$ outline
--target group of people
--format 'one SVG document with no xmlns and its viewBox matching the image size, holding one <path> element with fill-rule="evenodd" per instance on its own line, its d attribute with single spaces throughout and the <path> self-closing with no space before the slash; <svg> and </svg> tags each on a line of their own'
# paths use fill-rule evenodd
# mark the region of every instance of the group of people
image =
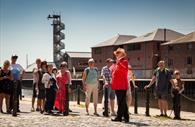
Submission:
<svg viewBox="0 0 195 127">
<path fill-rule="evenodd" d="M 48 63 L 45 61 L 41 61 L 41 59 L 36 59 L 36 63 L 37 67 L 33 69 L 33 89 L 32 106 L 31 111 L 39 111 L 42 113 L 46 112 L 47 113 L 52 114 L 54 109 L 58 111 L 58 113 L 62 113 L 66 110 L 64 109 L 66 97 L 65 96 L 66 89 L 66 85 L 71 85 L 71 76 L 70 72 L 67 67 L 68 66 L 66 62 L 62 62 L 59 69 L 55 68 L 52 64 Z M 37 106 L 35 110 L 34 106 L 35 100 L 37 97 Z"/>
<path fill-rule="evenodd" d="M 102 102 L 104 106 L 102 107 L 108 106 L 110 114 L 116 117 L 111 121 L 116 121 L 120 122 L 122 121 L 129 122 L 129 112 L 128 110 L 132 100 L 131 90 L 131 86 L 137 87 L 134 80 L 135 76 L 132 70 L 132 68 L 129 64 L 126 58 L 126 53 L 123 48 L 119 48 L 113 53 L 116 58 L 115 61 L 109 57 L 105 62 L 106 66 L 102 67 L 101 74 L 98 73 L 98 69 L 95 65 L 95 62 L 93 58 L 88 60 L 88 67 L 84 70 L 82 78 L 83 88 L 86 97 L 85 100 L 86 114 L 89 115 L 89 106 L 92 93 L 93 95 L 94 111 L 94 115 L 99 116 L 97 111 L 98 97 L 98 91 L 100 88 L 100 84 L 99 79 L 103 77 L 103 87 L 104 95 L 107 94 L 108 100 L 103 97 Z M 71 75 L 66 61 L 61 63 L 59 69 L 55 68 L 52 64 L 48 63 L 45 61 L 41 61 L 41 59 L 36 59 L 36 66 L 33 70 L 33 87 L 32 106 L 31 111 L 40 111 L 41 113 L 46 112 L 50 114 L 54 109 L 59 111 L 58 112 L 62 114 L 65 110 L 66 91 L 71 91 L 71 89 L 66 90 L 66 85 L 71 85 Z M 167 104 L 168 94 L 168 85 L 171 81 L 172 90 L 173 104 L 173 108 L 175 116 L 174 119 L 180 119 L 180 108 L 181 110 L 180 101 L 180 95 L 184 89 L 184 84 L 181 80 L 180 73 L 177 69 L 172 76 L 170 70 L 165 67 L 165 61 L 159 61 L 157 69 L 154 72 L 151 82 L 143 88 L 147 89 L 155 83 L 155 94 L 158 100 L 158 104 L 160 111 L 160 116 L 167 116 L 168 102 Z M 11 64 L 7 59 L 4 63 L 2 68 L 0 68 L 0 109 L 3 113 L 2 107 L 3 99 L 5 98 L 7 113 L 10 113 L 13 108 L 13 81 L 17 82 L 17 111 L 20 112 L 19 105 L 19 99 L 21 95 L 21 81 L 23 77 L 25 71 L 21 65 L 16 63 L 18 56 L 13 54 L 11 58 Z M 114 109 L 115 101 L 115 95 L 117 98 L 117 102 L 118 108 L 116 113 Z M 37 103 L 36 110 L 34 106 L 36 97 L 37 99 Z M 129 84 L 131 80 L 133 85 Z M 105 115 L 105 112 L 102 113 Z"/>
<path fill-rule="evenodd" d="M 126 58 L 126 53 L 124 49 L 118 48 L 114 53 L 116 60 L 109 58 L 106 61 L 106 65 L 102 68 L 100 77 L 98 74 L 98 70 L 96 66 L 95 68 L 95 63 L 94 59 L 89 59 L 88 63 L 89 67 L 87 67 L 84 71 L 82 79 L 83 83 L 83 87 L 85 91 L 86 96 L 85 103 L 86 109 L 86 113 L 89 114 L 89 109 L 88 111 L 90 100 L 91 95 L 93 92 L 94 115 L 100 116 L 97 112 L 98 89 L 100 88 L 99 78 L 103 78 L 104 85 L 103 86 L 104 92 L 106 88 L 107 90 L 106 94 L 110 101 L 105 100 L 104 95 L 102 101 L 103 107 L 107 104 L 110 108 L 110 112 L 112 116 L 117 116 L 111 121 L 116 121 L 120 122 L 122 121 L 129 122 L 129 112 L 128 110 L 132 100 L 131 89 L 130 80 L 135 88 L 137 88 L 134 81 L 135 77 L 131 67 L 128 62 Z M 157 69 L 154 72 L 152 79 L 150 83 L 143 88 L 146 89 L 150 87 L 155 83 L 155 95 L 158 100 L 158 103 L 161 114 L 158 116 L 163 116 L 167 117 L 167 113 L 168 105 L 167 101 L 168 97 L 168 87 L 170 81 L 171 83 L 171 93 L 173 100 L 174 119 L 181 119 L 180 114 L 180 108 L 181 110 L 180 101 L 180 95 L 184 89 L 184 84 L 181 80 L 180 72 L 177 70 L 174 71 L 173 76 L 170 71 L 170 70 L 165 67 L 165 61 L 159 61 Z M 115 95 L 117 98 L 117 103 L 118 107 L 116 114 L 114 108 L 115 99 Z M 102 113 L 105 115 L 105 112 Z"/>
<path fill-rule="evenodd" d="M 100 87 L 99 79 L 102 78 L 104 83 L 103 88 L 104 94 L 107 94 L 109 101 L 108 101 L 103 97 L 102 102 L 104 106 L 103 105 L 104 109 L 106 105 L 110 105 L 109 107 L 112 116 L 116 116 L 116 118 L 111 120 L 114 121 L 122 121 L 122 117 L 124 117 L 124 122 L 129 122 L 129 114 L 128 109 L 131 104 L 132 97 L 131 92 L 131 88 L 130 81 L 132 80 L 133 85 L 136 89 L 137 87 L 134 80 L 135 76 L 133 73 L 132 69 L 125 57 L 126 57 L 125 49 L 119 48 L 114 52 L 115 58 L 116 56 L 116 61 L 112 60 L 114 59 L 109 58 L 105 61 L 107 65 L 103 67 L 101 71 L 101 75 L 99 77 L 98 74 L 98 70 L 95 66 L 95 62 L 93 58 L 89 59 L 88 63 L 89 67 L 87 67 L 84 71 L 82 79 L 83 83 L 83 87 L 85 91 L 86 97 L 85 101 L 86 111 L 87 115 L 89 115 L 89 109 L 88 111 L 90 100 L 91 95 L 93 92 L 94 111 L 94 115 L 100 116 L 97 112 L 98 91 Z M 118 107 L 117 113 L 116 114 L 114 109 L 115 101 L 115 96 L 117 97 L 117 101 Z M 107 89 L 107 92 L 105 92 L 105 89 Z M 103 115 L 105 115 L 105 112 L 103 112 Z"/>
<path fill-rule="evenodd" d="M 23 68 L 20 64 L 16 63 L 18 56 L 15 54 L 11 56 L 11 64 L 9 60 L 5 60 L 2 67 L 0 69 L 0 109 L 1 113 L 4 113 L 3 108 L 2 110 L 3 100 L 5 97 L 6 107 L 6 113 L 10 114 L 13 109 L 14 96 L 16 96 L 15 98 L 17 102 L 17 109 L 16 107 L 17 112 L 20 112 L 19 104 L 19 100 L 21 100 L 22 96 L 22 92 L 21 88 L 22 88 L 21 82 L 23 78 L 24 72 L 25 72 Z M 15 95 L 13 95 L 14 93 L 14 83 L 18 85 L 17 86 L 15 89 Z"/>
</svg>

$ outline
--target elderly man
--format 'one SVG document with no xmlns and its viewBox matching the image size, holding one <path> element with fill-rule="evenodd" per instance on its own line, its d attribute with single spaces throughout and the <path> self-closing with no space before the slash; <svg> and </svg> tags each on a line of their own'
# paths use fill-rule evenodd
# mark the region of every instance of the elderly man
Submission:
<svg viewBox="0 0 195 127">
<path fill-rule="evenodd" d="M 111 89 L 111 85 L 110 82 L 112 78 L 112 76 L 110 68 L 113 64 L 114 62 L 115 61 L 110 58 L 109 58 L 107 59 L 106 60 L 106 66 L 103 67 L 101 72 L 101 76 L 102 76 L 104 83 L 104 87 L 103 85 L 104 92 L 103 94 L 108 97 L 110 101 L 109 101 L 111 109 L 111 115 L 114 116 L 116 115 L 114 109 L 115 93 L 115 91 Z M 104 104 L 104 110 L 107 105 L 108 107 L 108 103 L 107 100 L 105 100 L 104 96 L 102 100 L 105 102 L 103 102 Z M 107 111 L 104 111 L 103 114 L 104 116 L 108 115 L 104 113 Z M 104 94 L 106 94 L 105 90 L 106 90 L 107 87 L 107 95 Z"/>
<path fill-rule="evenodd" d="M 150 82 L 146 87 L 145 85 L 145 89 L 149 88 L 150 87 L 154 84 L 155 81 L 156 83 L 155 88 L 156 96 L 157 100 L 158 98 L 158 105 L 161 113 L 160 116 L 164 116 L 167 117 L 167 113 L 168 105 L 167 101 L 168 91 L 168 86 L 170 81 L 172 85 L 174 84 L 172 80 L 170 71 L 166 68 L 165 67 L 165 62 L 163 61 L 159 61 L 158 66 L 158 67 L 154 72 L 153 76 Z"/>
<path fill-rule="evenodd" d="M 17 93 L 17 98 L 16 96 L 17 100 L 17 112 L 20 112 L 19 105 L 19 96 L 21 100 L 21 90 L 22 92 L 21 88 L 22 90 L 21 81 L 22 81 L 25 70 L 24 69 L 20 64 L 16 63 L 18 57 L 15 53 L 13 56 L 12 54 L 11 61 L 11 65 L 10 67 L 13 78 L 13 80 L 17 82 L 18 86 L 17 84 L 17 91 L 16 89 Z M 10 99 L 10 103 L 14 100 L 12 100 L 13 95 L 11 95 Z M 11 106 L 14 104 L 10 104 L 10 110 L 14 107 Z"/>
<path fill-rule="evenodd" d="M 89 115 L 89 111 L 88 109 L 89 107 L 91 94 L 93 93 L 94 110 L 94 115 L 99 116 L 99 114 L 97 112 L 98 95 L 99 83 L 98 70 L 94 65 L 95 62 L 93 58 L 89 59 L 88 62 L 89 67 L 87 67 L 84 71 L 82 79 L 83 83 L 83 87 L 85 91 L 86 96 L 85 103 L 87 115 Z"/>
</svg>

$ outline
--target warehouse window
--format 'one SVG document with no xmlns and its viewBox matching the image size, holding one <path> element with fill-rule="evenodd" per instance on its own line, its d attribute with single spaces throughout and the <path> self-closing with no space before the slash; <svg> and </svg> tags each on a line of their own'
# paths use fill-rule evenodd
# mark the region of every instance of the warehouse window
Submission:
<svg viewBox="0 0 195 127">
<path fill-rule="evenodd" d="M 192 57 L 188 56 L 190 57 L 187 57 L 187 63 L 188 65 L 192 65 Z"/>
<path fill-rule="evenodd" d="M 173 66 L 173 59 L 168 59 L 168 66 Z"/>
<path fill-rule="evenodd" d="M 95 54 L 101 54 L 102 53 L 102 49 L 100 48 L 95 48 L 94 51 Z"/>
<path fill-rule="evenodd" d="M 127 50 L 130 51 L 141 50 L 141 44 L 130 44 L 127 46 Z"/>
<path fill-rule="evenodd" d="M 172 51 L 173 50 L 173 46 L 169 45 L 168 47 L 168 51 Z"/>
<path fill-rule="evenodd" d="M 190 43 L 188 44 L 187 45 L 187 49 L 190 50 L 192 49 L 192 44 Z"/>
</svg>

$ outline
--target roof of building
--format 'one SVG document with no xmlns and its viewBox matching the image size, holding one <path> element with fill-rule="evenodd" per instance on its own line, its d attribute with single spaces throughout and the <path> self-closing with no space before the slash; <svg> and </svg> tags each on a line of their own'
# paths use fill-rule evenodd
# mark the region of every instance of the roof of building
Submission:
<svg viewBox="0 0 195 127">
<path fill-rule="evenodd" d="M 31 63 L 33 64 L 28 65 L 26 69 L 25 68 L 25 72 L 33 72 L 33 69 L 37 67 L 36 63 Z M 53 67 L 57 67 L 56 66 L 54 62 L 46 62 L 53 65 Z"/>
<path fill-rule="evenodd" d="M 91 57 L 91 52 L 69 52 L 71 51 L 65 53 L 68 54 L 69 57 L 74 58 L 91 58 L 92 56 Z"/>
<path fill-rule="evenodd" d="M 101 47 L 110 46 L 117 45 L 121 45 L 125 42 L 130 40 L 136 37 L 137 36 L 129 35 L 121 35 L 119 34 L 115 36 L 114 37 L 107 40 L 103 42 L 99 43 L 91 48 L 96 47 Z"/>
<path fill-rule="evenodd" d="M 184 36 L 179 38 L 166 43 L 161 44 L 163 45 L 172 45 L 177 44 L 190 43 L 191 42 L 195 43 L 195 31 L 193 32 L 192 32 Z"/>
<path fill-rule="evenodd" d="M 142 42 L 155 41 L 165 41 L 164 39 L 166 38 L 166 42 L 167 41 L 173 40 L 178 38 L 184 36 L 184 35 L 175 31 L 168 29 L 157 29 L 151 32 L 141 36 L 128 41 L 123 44 L 136 43 Z M 164 33 L 166 33 L 166 37 L 165 34 Z"/>
</svg>

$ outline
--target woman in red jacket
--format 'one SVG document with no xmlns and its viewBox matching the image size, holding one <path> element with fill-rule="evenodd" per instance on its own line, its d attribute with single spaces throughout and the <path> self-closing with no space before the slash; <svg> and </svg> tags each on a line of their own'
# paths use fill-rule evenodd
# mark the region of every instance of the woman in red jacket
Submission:
<svg viewBox="0 0 195 127">
<path fill-rule="evenodd" d="M 125 50 L 121 48 L 119 48 L 114 52 L 114 56 L 115 54 L 117 60 L 115 65 L 113 65 L 112 70 L 112 77 L 111 86 L 114 91 L 115 89 L 115 94 L 116 92 L 118 106 L 117 115 L 115 119 L 112 119 L 112 121 L 122 121 L 122 117 L 124 117 L 124 121 L 127 122 L 129 122 L 129 118 L 128 109 L 126 101 L 126 92 L 128 88 L 128 61 L 125 59 L 126 55 Z"/>
</svg>

